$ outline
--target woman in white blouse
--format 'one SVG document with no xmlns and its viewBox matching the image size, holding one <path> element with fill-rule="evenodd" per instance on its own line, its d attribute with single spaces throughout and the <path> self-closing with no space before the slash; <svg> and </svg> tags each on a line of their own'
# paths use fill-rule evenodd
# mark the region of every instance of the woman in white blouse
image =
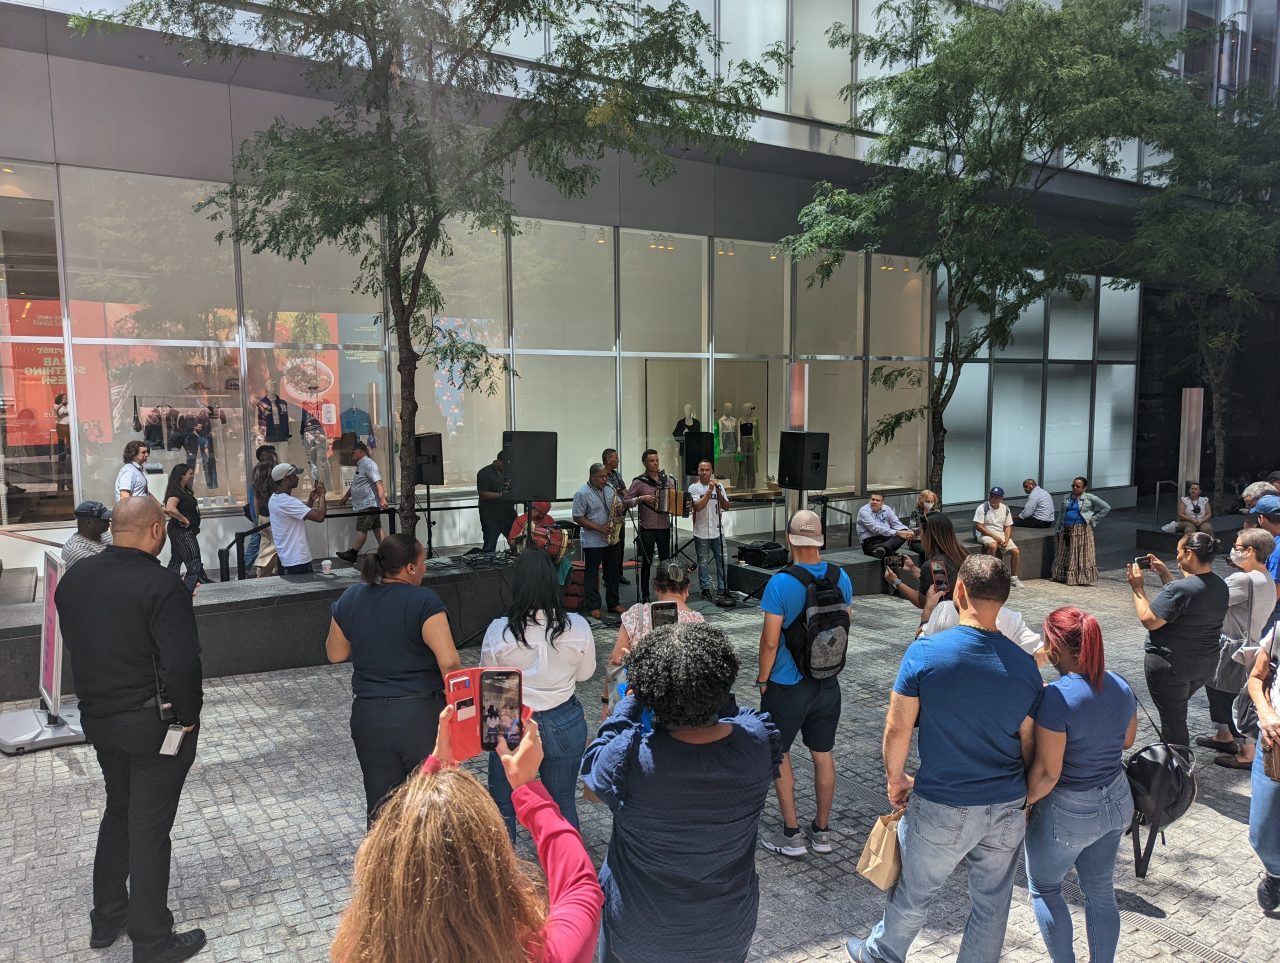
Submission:
<svg viewBox="0 0 1280 963">
<path fill-rule="evenodd" d="M 579 825 L 576 803 L 578 772 L 588 735 L 583 707 L 576 697 L 576 684 L 590 679 L 597 665 L 594 638 L 586 618 L 565 610 L 558 583 L 556 566 L 544 552 L 526 552 L 521 554 L 514 569 L 513 596 L 507 615 L 491 622 L 482 644 L 481 665 L 519 668 L 523 675 L 523 703 L 533 710 L 545 754 L 538 775 L 563 815 L 576 829 Z M 497 753 L 489 753 L 488 787 L 514 840 L 517 826 L 510 786 Z"/>
</svg>

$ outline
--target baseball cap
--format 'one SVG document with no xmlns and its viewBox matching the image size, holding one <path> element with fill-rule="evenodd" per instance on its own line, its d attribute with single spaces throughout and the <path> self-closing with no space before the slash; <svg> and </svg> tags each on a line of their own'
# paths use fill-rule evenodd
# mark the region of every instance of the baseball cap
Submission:
<svg viewBox="0 0 1280 963">
<path fill-rule="evenodd" d="M 989 495 L 992 495 L 1002 497 L 1004 496 L 1005 492 L 1003 488 L 998 486 L 993 486 L 989 491 Z"/>
<path fill-rule="evenodd" d="M 110 509 L 102 503 L 94 500 L 86 500 L 77 505 L 74 511 L 74 515 L 79 518 L 96 518 L 106 520 L 110 520 L 112 514 Z"/>
<path fill-rule="evenodd" d="M 532 503 L 532 507 L 543 514 L 549 513 L 551 509 L 551 503 L 548 501 L 536 501 Z"/>
<path fill-rule="evenodd" d="M 1276 470 L 1278 471 L 1273 471 L 1267 476 L 1266 481 L 1273 482 L 1280 481 L 1280 470 Z"/>
<path fill-rule="evenodd" d="M 272 481 L 278 482 L 291 475 L 301 475 L 302 469 L 286 462 L 282 462 L 273 468 L 271 472 L 271 477 Z"/>
<path fill-rule="evenodd" d="M 1280 496 L 1272 495 L 1265 495 L 1257 499 L 1249 514 L 1254 515 L 1280 513 Z"/>
<path fill-rule="evenodd" d="M 819 517 L 816 513 L 806 510 L 800 510 L 793 515 L 788 525 L 787 533 L 792 546 L 816 547 L 821 548 L 824 543 L 822 525 Z"/>
</svg>

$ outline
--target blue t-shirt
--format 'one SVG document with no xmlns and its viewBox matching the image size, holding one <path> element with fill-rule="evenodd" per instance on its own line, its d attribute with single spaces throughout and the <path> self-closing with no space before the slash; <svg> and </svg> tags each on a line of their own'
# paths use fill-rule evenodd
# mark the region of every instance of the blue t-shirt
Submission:
<svg viewBox="0 0 1280 963">
<path fill-rule="evenodd" d="M 994 805 L 1014 801 L 1027 792 L 1019 729 L 1026 717 L 1033 716 L 1043 685 L 1035 660 L 1004 635 L 967 626 L 958 626 L 914 641 L 904 655 L 893 690 L 899 694 L 920 699 L 918 750 L 921 763 L 913 790 L 931 802 L 956 807 Z"/>
<path fill-rule="evenodd" d="M 782 616 L 784 632 L 803 612 L 807 598 L 807 589 L 797 578 L 784 572 L 777 572 L 770 578 L 761 601 L 761 608 L 765 613 Z M 802 676 L 783 638 L 779 642 L 776 658 L 769 677 L 770 682 L 782 685 L 793 685 L 802 681 Z M 853 595 L 851 581 L 846 571 L 840 569 L 838 583 L 847 605 L 851 603 Z M 816 578 L 826 577 L 828 563 L 824 561 L 814 564 L 799 565 Z"/>
<path fill-rule="evenodd" d="M 1280 539 L 1277 539 L 1276 547 L 1268 559 L 1267 568 L 1274 581 L 1280 582 Z"/>
<path fill-rule="evenodd" d="M 1084 520 L 1080 512 L 1080 504 L 1078 499 L 1072 498 L 1067 499 L 1063 520 L 1064 526 L 1071 526 L 1083 524 Z"/>
<path fill-rule="evenodd" d="M 1053 732 L 1066 733 L 1067 740 L 1058 787 L 1070 790 L 1096 789 L 1110 784 L 1122 771 L 1124 741 L 1129 724 L 1136 711 L 1136 699 L 1126 681 L 1115 673 L 1104 672 L 1101 692 L 1094 689 L 1084 677 L 1076 673 L 1067 674 L 1045 688 L 1036 716 L 1037 724 Z"/>
<path fill-rule="evenodd" d="M 447 610 L 439 595 L 429 588 L 396 583 L 373 585 L 361 583 L 347 589 L 331 606 L 332 616 L 351 644 L 353 671 L 352 684 L 354 696 L 384 698 L 443 690 L 443 679 L 436 657 L 422 639 L 422 627 L 429 618 Z"/>
</svg>

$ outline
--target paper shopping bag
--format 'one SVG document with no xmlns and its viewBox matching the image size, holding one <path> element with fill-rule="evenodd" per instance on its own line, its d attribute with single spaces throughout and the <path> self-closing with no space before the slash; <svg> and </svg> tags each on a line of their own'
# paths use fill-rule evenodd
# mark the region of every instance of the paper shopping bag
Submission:
<svg viewBox="0 0 1280 963">
<path fill-rule="evenodd" d="M 889 890 L 897 880 L 901 871 L 901 861 L 897 833 L 897 825 L 903 814 L 899 811 L 878 818 L 870 833 L 858 863 L 857 872 L 880 889 Z"/>
</svg>

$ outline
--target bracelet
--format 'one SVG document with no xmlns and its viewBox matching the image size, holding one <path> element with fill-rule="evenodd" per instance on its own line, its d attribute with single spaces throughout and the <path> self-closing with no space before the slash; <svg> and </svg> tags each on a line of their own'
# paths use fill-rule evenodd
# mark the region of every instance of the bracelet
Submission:
<svg viewBox="0 0 1280 963">
<path fill-rule="evenodd" d="M 607 705 L 608 705 L 610 700 L 608 696 L 603 696 L 602 699 L 602 704 Z"/>
<path fill-rule="evenodd" d="M 769 684 L 769 680 L 765 680 L 757 680 L 756 684 L 758 688 L 759 687 L 767 686 Z"/>
</svg>

